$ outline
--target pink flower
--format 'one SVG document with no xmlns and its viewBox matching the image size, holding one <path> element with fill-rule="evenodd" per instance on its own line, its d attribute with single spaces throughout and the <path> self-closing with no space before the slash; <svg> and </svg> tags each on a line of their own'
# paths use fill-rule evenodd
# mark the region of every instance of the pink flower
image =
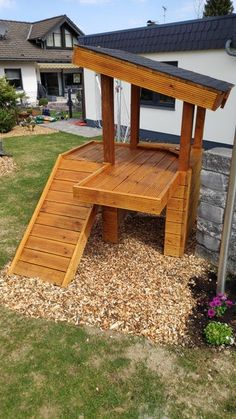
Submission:
<svg viewBox="0 0 236 419">
<path fill-rule="evenodd" d="M 216 305 L 214 300 L 210 302 L 209 305 L 211 307 L 215 307 Z"/>
<path fill-rule="evenodd" d="M 212 318 L 213 317 L 214 317 L 216 313 L 214 309 L 209 309 L 208 312 L 208 317 Z"/>
<path fill-rule="evenodd" d="M 215 306 L 220 306 L 221 305 L 221 301 L 220 301 L 219 297 L 214 297 L 213 301 Z"/>
<path fill-rule="evenodd" d="M 233 302 L 230 300 L 226 300 L 225 302 L 227 305 L 229 307 L 233 305 Z"/>
<path fill-rule="evenodd" d="M 216 296 L 219 298 L 223 301 L 225 301 L 227 298 L 226 294 L 222 293 L 220 293 Z"/>
</svg>

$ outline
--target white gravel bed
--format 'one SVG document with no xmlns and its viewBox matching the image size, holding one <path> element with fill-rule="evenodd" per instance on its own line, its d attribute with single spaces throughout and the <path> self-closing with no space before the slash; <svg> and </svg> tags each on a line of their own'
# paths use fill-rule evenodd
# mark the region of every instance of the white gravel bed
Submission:
<svg viewBox="0 0 236 419">
<path fill-rule="evenodd" d="M 192 252 L 194 245 L 193 240 L 183 258 L 176 258 L 163 256 L 163 233 L 164 219 L 137 215 L 129 215 L 126 220 L 122 231 L 120 243 L 116 245 L 111 245 L 103 242 L 101 236 L 101 222 L 99 218 L 90 238 L 75 278 L 66 289 L 60 288 L 33 278 L 24 278 L 14 275 L 8 276 L 5 269 L 0 272 L 0 304 L 19 312 L 29 317 L 41 317 L 58 321 L 64 321 L 78 325 L 92 325 L 104 330 L 107 329 L 146 337 L 157 343 L 168 344 L 187 344 L 189 340 L 187 329 L 187 322 L 196 303 L 191 294 L 188 284 L 191 278 L 198 276 L 204 276 L 210 267 L 205 261 L 194 256 Z"/>
</svg>

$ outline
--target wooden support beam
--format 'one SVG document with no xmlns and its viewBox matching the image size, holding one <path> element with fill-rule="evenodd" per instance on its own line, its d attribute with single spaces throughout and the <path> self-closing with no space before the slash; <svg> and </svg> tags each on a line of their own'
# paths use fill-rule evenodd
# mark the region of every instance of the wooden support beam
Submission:
<svg viewBox="0 0 236 419">
<path fill-rule="evenodd" d="M 102 104 L 102 110 L 103 132 L 103 136 L 104 158 L 104 162 L 108 162 L 114 165 L 115 161 L 115 153 L 114 134 L 115 136 L 114 127 L 114 95 L 113 78 L 102 74 L 101 77 Z"/>
<path fill-rule="evenodd" d="M 190 165 L 190 159 L 191 145 L 193 125 L 194 109 L 194 105 L 186 102 L 184 102 L 183 105 L 182 121 L 181 132 L 180 146 L 179 159 L 179 168 L 178 166 L 179 171 L 186 171 L 189 169 Z"/>
<path fill-rule="evenodd" d="M 136 148 L 139 141 L 139 134 L 140 114 L 140 87 L 132 84 L 131 87 L 131 112 L 130 133 L 130 147 L 132 148 Z"/>
<path fill-rule="evenodd" d="M 206 113 L 206 109 L 201 107 L 197 107 L 197 112 L 195 126 L 194 140 L 193 147 L 195 149 L 201 149 L 202 147 L 203 134 L 204 130 L 205 117 Z"/>
<path fill-rule="evenodd" d="M 120 214 L 120 209 L 116 208 L 104 206 L 102 208 L 103 229 L 103 239 L 105 242 L 114 243 L 114 244 L 118 243 L 119 239 L 119 234 Z"/>
</svg>

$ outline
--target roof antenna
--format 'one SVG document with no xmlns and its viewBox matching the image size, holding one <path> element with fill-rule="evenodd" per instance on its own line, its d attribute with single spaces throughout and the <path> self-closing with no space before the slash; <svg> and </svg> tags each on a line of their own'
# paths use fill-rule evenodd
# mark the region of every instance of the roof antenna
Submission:
<svg viewBox="0 0 236 419">
<path fill-rule="evenodd" d="M 166 16 L 167 8 L 164 6 L 162 6 L 163 12 L 163 17 L 164 23 L 165 25 Z"/>
</svg>

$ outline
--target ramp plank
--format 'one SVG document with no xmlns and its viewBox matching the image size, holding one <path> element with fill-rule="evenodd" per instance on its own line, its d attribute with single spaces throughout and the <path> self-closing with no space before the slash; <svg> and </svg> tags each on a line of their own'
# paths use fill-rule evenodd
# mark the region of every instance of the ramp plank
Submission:
<svg viewBox="0 0 236 419">
<path fill-rule="evenodd" d="M 59 156 L 28 226 L 9 269 L 9 274 L 14 273 L 20 275 L 31 277 L 38 277 L 43 280 L 62 286 L 66 286 L 70 282 L 74 275 L 82 255 L 95 219 L 96 209 L 93 205 L 86 204 L 73 197 L 73 185 L 89 176 L 95 171 L 101 168 L 103 164 L 89 161 L 79 160 L 80 154 L 79 148 L 75 149 L 77 159 L 66 159 L 67 155 L 63 156 Z M 67 156 L 73 156 L 73 152 Z"/>
</svg>

